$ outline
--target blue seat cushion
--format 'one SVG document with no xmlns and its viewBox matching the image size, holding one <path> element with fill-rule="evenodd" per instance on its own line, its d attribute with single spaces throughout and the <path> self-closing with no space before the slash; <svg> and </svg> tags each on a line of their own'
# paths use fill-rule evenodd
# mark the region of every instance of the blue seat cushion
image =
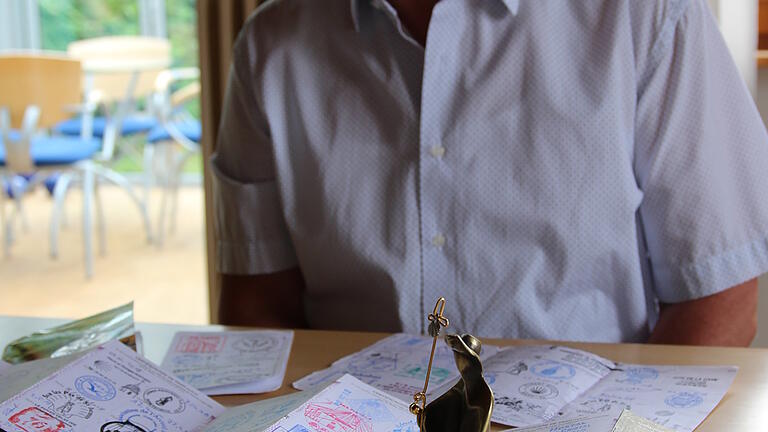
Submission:
<svg viewBox="0 0 768 432">
<path fill-rule="evenodd" d="M 173 123 L 173 124 L 186 138 L 196 143 L 199 143 L 201 139 L 202 130 L 200 122 L 196 121 L 184 121 Z M 170 134 L 164 126 L 160 125 L 151 130 L 147 136 L 147 141 L 150 143 L 155 143 L 163 141 L 168 141 L 173 139 Z"/>
<path fill-rule="evenodd" d="M 122 128 L 120 135 L 129 135 L 148 132 L 159 124 L 157 120 L 153 117 L 143 116 L 131 116 L 123 119 Z M 52 130 L 58 134 L 76 136 L 81 135 L 82 127 L 82 118 L 74 118 L 58 123 Z M 105 117 L 94 117 L 93 122 L 93 136 L 103 138 L 106 129 L 107 121 Z"/>
<path fill-rule="evenodd" d="M 32 139 L 31 146 L 31 158 L 36 166 L 68 165 L 83 160 L 89 159 L 100 149 L 101 141 L 97 139 L 83 140 L 79 138 L 71 137 L 57 137 L 39 136 Z M 5 166 L 5 147 L 0 140 L 0 166 Z M 12 139 L 14 139 L 14 134 L 10 134 Z"/>
</svg>

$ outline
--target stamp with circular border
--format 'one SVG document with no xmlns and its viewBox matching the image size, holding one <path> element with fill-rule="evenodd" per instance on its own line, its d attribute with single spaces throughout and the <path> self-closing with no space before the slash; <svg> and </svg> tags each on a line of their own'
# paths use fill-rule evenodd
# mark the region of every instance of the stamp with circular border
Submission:
<svg viewBox="0 0 768 432">
<path fill-rule="evenodd" d="M 278 342 L 275 337 L 268 335 L 251 335 L 249 336 L 240 336 L 233 342 L 232 347 L 241 352 L 248 352 L 250 353 L 268 351 L 273 349 L 277 346 Z"/>
<path fill-rule="evenodd" d="M 665 399 L 665 403 L 670 407 L 682 409 L 695 407 L 699 405 L 703 402 L 703 398 L 700 394 L 691 392 L 681 392 L 673 394 Z"/>
<path fill-rule="evenodd" d="M 557 397 L 559 394 L 558 388 L 551 384 L 542 382 L 535 382 L 522 385 L 519 389 L 520 393 L 524 395 L 532 398 L 541 399 L 549 399 Z"/>
<path fill-rule="evenodd" d="M 160 415 L 146 408 L 139 409 L 130 409 L 122 412 L 119 418 L 120 422 L 129 423 L 132 425 L 136 426 L 147 432 L 167 432 L 167 428 L 163 420 Z"/>
<path fill-rule="evenodd" d="M 531 366 L 531 372 L 539 377 L 556 380 L 568 380 L 574 377 L 576 372 L 573 366 L 553 360 L 547 360 Z"/>
<path fill-rule="evenodd" d="M 143 393 L 143 398 L 150 408 L 163 412 L 171 414 L 177 414 L 183 412 L 186 407 L 184 400 L 175 393 L 167 389 L 161 388 L 150 388 Z"/>
<path fill-rule="evenodd" d="M 75 387 L 77 391 L 85 397 L 95 401 L 108 401 L 113 399 L 116 395 L 116 391 L 114 386 L 110 382 L 103 378 L 92 375 L 87 375 L 76 378 L 75 382 Z"/>
</svg>

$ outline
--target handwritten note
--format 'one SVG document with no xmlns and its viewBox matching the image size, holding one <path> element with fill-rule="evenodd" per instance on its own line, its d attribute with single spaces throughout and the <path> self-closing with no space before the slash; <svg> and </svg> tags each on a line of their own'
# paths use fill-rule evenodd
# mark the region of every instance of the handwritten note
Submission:
<svg viewBox="0 0 768 432">
<path fill-rule="evenodd" d="M 242 331 L 238 332 L 177 332 L 162 363 L 163 369 L 167 370 L 179 379 L 209 395 L 252 393 L 262 393 L 276 390 L 282 385 L 292 344 L 293 331 Z"/>
<path fill-rule="evenodd" d="M 377 431 L 414 432 L 419 430 L 414 417 L 408 410 L 408 404 L 368 385 L 349 375 L 344 375 L 277 423 L 265 430 L 268 432 L 348 431 Z"/>
<path fill-rule="evenodd" d="M 10 432 L 51 431 L 78 431 L 125 432 L 155 431 L 172 432 L 198 431 L 224 411 L 223 407 L 196 390 L 175 379 L 119 342 L 110 342 L 92 351 L 0 405 L 0 429 Z"/>
</svg>

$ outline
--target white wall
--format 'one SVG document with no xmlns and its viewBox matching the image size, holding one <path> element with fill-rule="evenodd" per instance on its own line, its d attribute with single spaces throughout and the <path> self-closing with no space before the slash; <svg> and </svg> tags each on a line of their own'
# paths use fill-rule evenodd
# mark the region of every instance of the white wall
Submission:
<svg viewBox="0 0 768 432">
<path fill-rule="evenodd" d="M 758 334 L 754 346 L 768 348 L 768 275 L 764 275 L 760 280 L 760 298 L 758 316 Z M 768 68 L 760 68 L 757 74 L 757 89 L 756 94 L 757 104 L 763 118 L 764 123 L 768 124 Z M 768 175 L 768 167 L 765 167 L 767 177 Z M 768 199 L 768 192 L 765 197 Z"/>
</svg>

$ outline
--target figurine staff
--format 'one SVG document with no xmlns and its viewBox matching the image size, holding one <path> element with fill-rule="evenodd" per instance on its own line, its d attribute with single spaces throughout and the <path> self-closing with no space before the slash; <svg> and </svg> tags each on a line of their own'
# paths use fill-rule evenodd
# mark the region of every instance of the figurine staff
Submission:
<svg viewBox="0 0 768 432">
<path fill-rule="evenodd" d="M 433 337 L 432 346 L 426 376 L 425 383 L 422 391 L 414 395 L 414 401 L 410 406 L 410 412 L 418 417 L 424 409 L 426 405 L 426 395 L 428 387 L 432 366 L 437 340 L 439 336 L 441 327 L 447 327 L 450 321 L 443 315 L 446 301 L 442 296 L 437 302 L 432 313 L 427 316 L 430 323 L 428 327 L 428 334 Z"/>
<path fill-rule="evenodd" d="M 414 395 L 414 401 L 410 407 L 411 413 L 415 414 L 421 432 L 489 432 L 494 401 L 493 392 L 482 376 L 482 363 L 480 356 L 482 345 L 480 340 L 469 334 L 460 335 L 450 334 L 445 337 L 446 344 L 452 349 L 457 367 L 461 378 L 450 390 L 426 405 L 426 396 L 437 340 L 441 326 L 448 326 L 448 320 L 443 315 L 446 300 L 440 297 L 432 314 L 428 316 L 429 322 L 429 332 L 433 340 L 424 389 Z"/>
</svg>

